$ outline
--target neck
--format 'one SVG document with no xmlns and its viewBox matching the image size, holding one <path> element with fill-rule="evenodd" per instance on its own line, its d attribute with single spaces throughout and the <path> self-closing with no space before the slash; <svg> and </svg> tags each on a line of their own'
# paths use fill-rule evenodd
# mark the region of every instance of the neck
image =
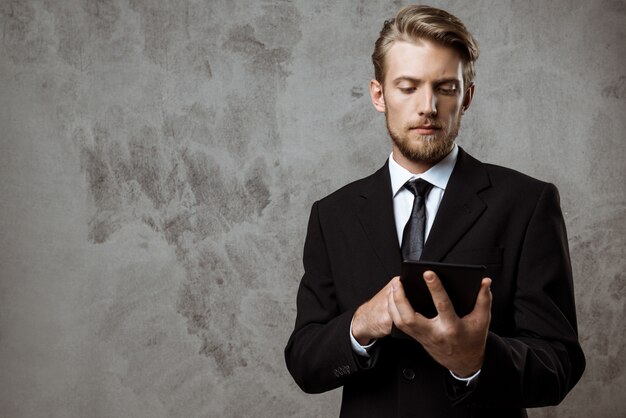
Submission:
<svg viewBox="0 0 626 418">
<path fill-rule="evenodd" d="M 407 170 L 413 174 L 420 174 L 425 172 L 434 166 L 437 163 L 431 163 L 423 161 L 415 161 L 407 159 L 394 144 L 392 148 L 393 157 L 394 161 Z"/>
</svg>

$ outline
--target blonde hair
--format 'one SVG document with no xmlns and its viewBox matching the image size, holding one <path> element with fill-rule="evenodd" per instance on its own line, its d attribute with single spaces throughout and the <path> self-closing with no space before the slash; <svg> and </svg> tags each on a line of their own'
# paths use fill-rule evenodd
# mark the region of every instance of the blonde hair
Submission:
<svg viewBox="0 0 626 418">
<path fill-rule="evenodd" d="M 376 80 L 383 84 L 386 73 L 385 60 L 386 54 L 396 41 L 405 41 L 409 42 L 421 39 L 425 39 L 455 49 L 460 53 L 463 64 L 463 79 L 466 86 L 471 84 L 475 76 L 475 68 L 474 63 L 480 54 L 477 42 L 462 22 L 458 18 L 443 10 L 428 6 L 412 5 L 403 8 L 398 12 L 395 18 L 385 21 L 372 55 Z"/>
</svg>

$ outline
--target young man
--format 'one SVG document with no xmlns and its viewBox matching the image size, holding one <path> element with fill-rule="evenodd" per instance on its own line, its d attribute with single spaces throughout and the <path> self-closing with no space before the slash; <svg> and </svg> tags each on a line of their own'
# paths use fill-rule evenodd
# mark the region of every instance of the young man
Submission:
<svg viewBox="0 0 626 418">
<path fill-rule="evenodd" d="M 424 6 L 409 6 L 385 23 L 372 55 L 376 77 L 369 85 L 374 108 L 384 113 L 393 148 L 387 163 L 373 175 L 344 187 L 313 205 L 304 250 L 305 273 L 298 292 L 296 325 L 285 351 L 288 370 L 305 392 L 317 393 L 343 386 L 341 416 L 350 417 L 525 417 L 525 408 L 558 404 L 581 377 L 586 362 L 578 341 L 572 279 L 565 228 L 556 187 L 505 168 L 479 162 L 455 144 L 462 117 L 470 106 L 474 92 L 474 64 L 479 50 L 472 36 L 457 18 L 442 10 Z M 437 275 L 430 271 L 423 275 L 439 314 L 430 320 L 414 312 L 397 277 L 403 258 L 487 266 L 487 278 L 483 279 L 473 312 L 459 319 Z M 391 337 L 393 324 L 411 338 Z"/>
</svg>

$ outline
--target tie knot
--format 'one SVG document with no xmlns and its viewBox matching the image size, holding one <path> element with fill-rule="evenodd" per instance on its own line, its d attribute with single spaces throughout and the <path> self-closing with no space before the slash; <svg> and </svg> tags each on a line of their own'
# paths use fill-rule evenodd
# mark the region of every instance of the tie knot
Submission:
<svg viewBox="0 0 626 418">
<path fill-rule="evenodd" d="M 404 187 L 416 196 L 425 197 L 433 186 L 432 184 L 420 178 L 407 181 L 404 185 Z"/>
</svg>

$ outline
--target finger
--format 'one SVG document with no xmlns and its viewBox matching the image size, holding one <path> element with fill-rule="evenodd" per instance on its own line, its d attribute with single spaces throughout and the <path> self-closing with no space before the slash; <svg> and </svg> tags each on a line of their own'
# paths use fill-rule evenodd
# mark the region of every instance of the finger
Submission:
<svg viewBox="0 0 626 418">
<path fill-rule="evenodd" d="M 454 320 L 458 318 L 455 311 L 452 303 L 439 278 L 434 272 L 429 270 L 424 273 L 424 279 L 430 292 L 439 317 L 443 320 Z"/>
<path fill-rule="evenodd" d="M 399 282 L 400 278 L 400 276 L 395 276 L 385 285 L 384 290 L 385 288 L 387 292 L 391 292 L 392 290 L 392 283 Z"/>
<path fill-rule="evenodd" d="M 483 278 L 481 285 L 474 308 L 474 312 L 479 315 L 484 316 L 489 316 L 491 309 L 492 300 L 492 296 L 490 288 L 492 281 L 490 278 Z"/>
<path fill-rule="evenodd" d="M 394 294 L 393 287 L 395 283 L 395 277 L 389 284 L 390 288 L 387 296 L 388 300 L 388 312 L 391 317 L 393 322 L 397 325 L 401 320 L 401 316 L 396 305 L 394 298 Z"/>
<path fill-rule="evenodd" d="M 403 321 L 410 321 L 415 315 L 415 311 L 406 297 L 402 283 L 398 279 L 398 281 L 392 283 L 393 292 L 392 292 L 394 303 Z"/>
<path fill-rule="evenodd" d="M 392 307 L 395 317 L 394 322 L 398 328 L 406 330 L 406 326 L 410 327 L 413 333 L 418 332 L 426 326 L 427 326 L 428 319 L 427 319 L 418 313 L 416 313 L 406 297 L 402 283 L 398 280 L 392 283 L 392 291 L 390 305 Z"/>
</svg>

